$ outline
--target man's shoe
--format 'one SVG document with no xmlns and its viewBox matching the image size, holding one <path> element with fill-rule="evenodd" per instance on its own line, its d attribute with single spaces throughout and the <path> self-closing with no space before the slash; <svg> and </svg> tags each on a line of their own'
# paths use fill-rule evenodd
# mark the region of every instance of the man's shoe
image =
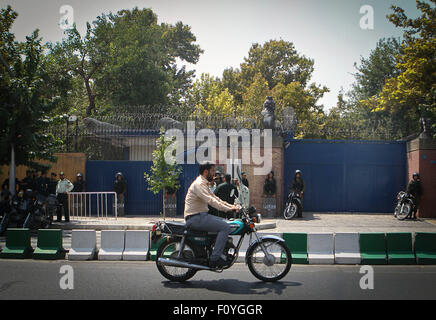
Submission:
<svg viewBox="0 0 436 320">
<path fill-rule="evenodd" d="M 227 263 L 224 259 L 220 258 L 216 260 L 210 260 L 209 265 L 209 267 L 214 269 L 218 268 L 222 268 L 226 266 L 227 264 Z"/>
</svg>

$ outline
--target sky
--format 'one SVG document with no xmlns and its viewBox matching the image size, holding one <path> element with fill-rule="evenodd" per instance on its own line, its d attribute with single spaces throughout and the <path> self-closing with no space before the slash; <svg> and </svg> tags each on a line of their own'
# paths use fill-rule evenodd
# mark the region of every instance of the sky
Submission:
<svg viewBox="0 0 436 320">
<path fill-rule="evenodd" d="M 102 13 L 116 12 L 121 9 L 142 8 L 151 8 L 157 14 L 159 22 L 174 23 L 181 21 L 191 27 L 199 45 L 204 51 L 197 64 L 187 68 L 196 70 L 197 77 L 204 72 L 216 76 L 221 76 L 224 69 L 230 67 L 237 68 L 246 56 L 253 43 L 262 43 L 273 39 L 293 42 L 298 52 L 314 60 L 314 71 L 311 81 L 328 87 L 330 91 L 319 101 L 327 110 L 336 105 L 337 96 L 341 89 L 348 91 L 353 81 L 354 63 L 359 62 L 361 57 L 368 57 L 379 39 L 393 36 L 400 37 L 403 32 L 387 20 L 386 15 L 392 12 L 391 5 L 401 6 L 409 17 L 415 17 L 419 14 L 414 0 L 222 0 L 216 1 L 206 0 L 65 0 L 0 0 L 0 4 L 2 8 L 9 4 L 19 15 L 12 29 L 20 42 L 37 27 L 44 41 L 56 42 L 62 39 L 63 31 L 59 26 L 59 21 L 63 15 L 60 11 L 61 6 L 68 5 L 73 8 L 74 20 L 79 31 L 84 34 L 87 22 L 91 22 Z M 370 6 L 373 10 L 373 29 L 361 29 L 361 20 L 369 14 L 367 10 L 360 13 L 362 6 Z"/>
</svg>

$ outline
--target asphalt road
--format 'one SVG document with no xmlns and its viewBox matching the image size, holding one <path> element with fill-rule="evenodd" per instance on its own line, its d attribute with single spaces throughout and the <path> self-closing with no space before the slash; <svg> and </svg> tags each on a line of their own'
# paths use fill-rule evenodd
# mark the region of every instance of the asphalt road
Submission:
<svg viewBox="0 0 436 320">
<path fill-rule="evenodd" d="M 203 271 L 199 272 L 188 282 L 182 284 L 169 282 L 160 275 L 153 262 L 112 262 L 94 261 L 82 262 L 60 261 L 10 260 L 0 260 L 0 299 L 175 299 L 191 299 L 195 300 L 208 299 L 229 299 L 233 300 L 244 299 L 390 299 L 436 299 L 436 266 L 374 266 L 374 290 L 362 290 L 359 284 L 363 274 L 359 273 L 360 266 L 332 266 L 294 265 L 288 275 L 278 283 L 263 283 L 254 278 L 244 264 L 238 264 L 220 274 Z M 60 282 L 62 275 L 59 268 L 64 265 L 70 265 L 74 272 L 74 289 L 61 289 Z"/>
</svg>

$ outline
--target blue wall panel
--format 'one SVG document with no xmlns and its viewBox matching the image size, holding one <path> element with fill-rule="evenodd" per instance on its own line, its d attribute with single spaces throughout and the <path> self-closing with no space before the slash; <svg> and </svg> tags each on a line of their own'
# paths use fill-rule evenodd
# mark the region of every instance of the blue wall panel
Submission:
<svg viewBox="0 0 436 320">
<path fill-rule="evenodd" d="M 285 190 L 288 191 L 292 181 L 295 169 L 301 169 L 306 183 L 306 192 L 304 198 L 304 210 L 309 211 L 316 211 L 325 212 L 329 211 L 370 212 L 392 212 L 396 193 L 400 190 L 404 189 L 406 181 L 406 147 L 404 142 L 338 141 L 314 140 L 292 140 L 290 146 L 285 150 L 284 181 Z"/>
<path fill-rule="evenodd" d="M 158 215 L 162 210 L 162 192 L 156 195 L 147 189 L 149 185 L 144 177 L 144 172 L 150 173 L 152 161 L 87 161 L 86 166 L 87 191 L 113 191 L 113 184 L 115 180 L 115 173 L 122 172 L 128 184 L 127 194 L 125 208 L 126 215 Z M 183 207 L 186 190 L 198 174 L 198 165 L 182 165 L 182 174 L 179 180 L 181 187 L 177 193 L 178 201 L 178 215 L 183 214 Z"/>
</svg>

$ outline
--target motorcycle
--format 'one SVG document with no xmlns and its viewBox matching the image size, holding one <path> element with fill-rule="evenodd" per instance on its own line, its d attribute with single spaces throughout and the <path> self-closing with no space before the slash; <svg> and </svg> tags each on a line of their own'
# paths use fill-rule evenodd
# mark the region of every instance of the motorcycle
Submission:
<svg viewBox="0 0 436 320">
<path fill-rule="evenodd" d="M 52 223 L 53 219 L 53 215 L 49 212 L 47 208 L 48 204 L 47 197 L 40 194 L 34 194 L 33 192 L 32 196 L 31 201 L 26 218 L 23 224 L 23 228 L 28 228 L 32 230 L 41 229 L 46 229 L 50 227 Z"/>
<path fill-rule="evenodd" d="M 280 280 L 289 272 L 292 262 L 291 252 L 282 238 L 270 235 L 264 236 L 258 236 L 255 224 L 261 222 L 261 215 L 256 213 L 256 209 L 252 207 L 248 209 L 241 208 L 241 219 L 226 220 L 231 230 L 223 253 L 227 260 L 226 266 L 222 268 L 213 268 L 209 267 L 210 258 L 216 238 L 216 233 L 191 230 L 186 227 L 185 223 L 160 221 L 153 226 L 151 238 L 154 244 L 163 238 L 165 239 L 157 250 L 156 265 L 159 272 L 170 281 L 182 282 L 192 278 L 199 270 L 210 271 L 219 273 L 231 267 L 237 260 L 240 248 L 245 236 L 250 236 L 250 244 L 246 254 L 245 261 L 251 273 L 257 278 L 266 282 L 272 282 Z M 233 241 L 234 234 L 240 236 L 236 246 Z M 251 240 L 254 234 L 254 241 Z"/>
<path fill-rule="evenodd" d="M 298 213 L 300 216 L 303 209 L 301 199 L 298 192 L 293 191 L 288 194 L 283 214 L 284 215 L 284 219 L 289 220 L 295 217 Z"/>
<path fill-rule="evenodd" d="M 20 228 L 23 227 L 24 222 L 28 214 L 29 209 L 31 204 L 32 190 L 26 190 L 26 192 L 21 191 L 16 195 L 10 198 L 5 209 L 3 213 L 2 219 L 0 223 L 0 235 L 3 235 L 6 231 L 8 227 L 16 227 Z"/>
<path fill-rule="evenodd" d="M 415 207 L 415 203 L 413 197 L 413 196 L 406 192 L 402 191 L 400 191 L 397 195 L 396 200 L 397 198 L 397 204 L 394 211 L 394 216 L 399 220 L 404 220 L 411 215 Z"/>
</svg>

